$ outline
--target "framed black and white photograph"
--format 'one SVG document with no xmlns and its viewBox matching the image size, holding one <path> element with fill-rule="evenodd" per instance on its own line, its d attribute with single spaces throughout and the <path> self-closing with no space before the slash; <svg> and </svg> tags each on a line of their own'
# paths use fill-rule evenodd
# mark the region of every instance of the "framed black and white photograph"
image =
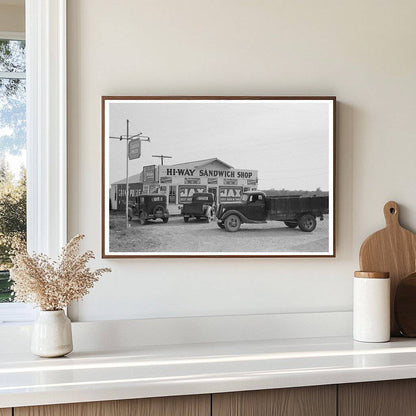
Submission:
<svg viewBox="0 0 416 416">
<path fill-rule="evenodd" d="M 335 257 L 335 97 L 228 97 L 102 97 L 102 256 L 110 258 L 128 257 Z"/>
</svg>

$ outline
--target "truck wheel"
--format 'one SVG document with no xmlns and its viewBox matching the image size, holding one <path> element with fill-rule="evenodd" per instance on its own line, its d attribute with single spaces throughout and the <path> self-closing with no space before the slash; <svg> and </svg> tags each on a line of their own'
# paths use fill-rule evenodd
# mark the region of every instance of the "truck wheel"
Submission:
<svg viewBox="0 0 416 416">
<path fill-rule="evenodd" d="M 214 219 L 213 211 L 211 207 L 207 209 L 206 214 L 206 222 L 209 223 Z"/>
<path fill-rule="evenodd" d="M 188 223 L 189 221 L 189 217 L 184 216 L 186 217 L 183 218 L 185 223 Z"/>
<path fill-rule="evenodd" d="M 224 224 L 225 228 L 228 232 L 234 232 L 238 231 L 241 225 L 241 221 L 239 217 L 237 215 L 231 214 L 224 220 Z"/>
<path fill-rule="evenodd" d="M 219 221 L 218 220 L 217 224 L 219 228 L 224 229 L 225 229 L 225 227 L 223 223 Z"/>
<path fill-rule="evenodd" d="M 168 217 L 166 218 L 167 217 L 163 218 L 163 223 L 167 223 L 169 219 Z"/>
<path fill-rule="evenodd" d="M 309 214 L 304 214 L 299 220 L 299 227 L 302 231 L 307 232 L 312 232 L 316 227 L 316 219 L 313 215 Z"/>
<path fill-rule="evenodd" d="M 296 228 L 298 226 L 298 222 L 296 221 L 284 221 L 284 223 L 287 227 L 292 228 Z"/>
<path fill-rule="evenodd" d="M 142 211 L 139 216 L 140 223 L 141 225 L 145 225 L 147 221 L 147 214 L 143 211 Z"/>
</svg>

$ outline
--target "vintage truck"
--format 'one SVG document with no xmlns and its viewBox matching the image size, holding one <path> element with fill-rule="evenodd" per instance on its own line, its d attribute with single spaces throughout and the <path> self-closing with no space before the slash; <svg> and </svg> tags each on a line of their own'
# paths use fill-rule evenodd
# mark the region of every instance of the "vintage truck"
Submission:
<svg viewBox="0 0 416 416">
<path fill-rule="evenodd" d="M 315 196 L 309 197 L 305 196 L 268 196 L 263 192 L 257 191 L 243 193 L 241 201 L 220 204 L 217 210 L 217 223 L 220 228 L 230 232 L 235 232 L 239 230 L 242 223 L 264 223 L 270 220 L 284 222 L 287 227 L 292 228 L 299 226 L 300 230 L 307 232 L 312 232 L 316 226 L 316 218 L 318 217 L 323 221 L 323 215 L 329 213 L 329 201 L 328 196 Z"/>
<path fill-rule="evenodd" d="M 135 199 L 135 203 L 130 203 L 128 211 L 129 220 L 132 220 L 134 216 L 138 217 L 141 225 L 145 225 L 149 220 L 153 220 L 160 219 L 165 223 L 167 223 L 169 219 L 169 212 L 167 208 L 167 199 L 166 195 L 150 194 L 148 195 L 144 194 L 136 197 Z"/>
<path fill-rule="evenodd" d="M 181 209 L 181 215 L 183 216 L 184 222 L 188 222 L 190 218 L 194 217 L 198 220 L 203 219 L 207 222 L 211 222 L 213 219 L 215 214 L 214 199 L 214 194 L 206 192 L 200 193 L 194 193 L 192 197 L 192 201 L 189 203 L 184 203 Z"/>
</svg>

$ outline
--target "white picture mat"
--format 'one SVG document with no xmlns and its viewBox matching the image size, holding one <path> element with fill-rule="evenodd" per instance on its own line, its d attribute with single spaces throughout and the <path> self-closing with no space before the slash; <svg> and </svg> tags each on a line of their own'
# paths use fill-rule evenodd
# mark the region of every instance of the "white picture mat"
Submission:
<svg viewBox="0 0 416 416">
<path fill-rule="evenodd" d="M 105 114 L 104 137 L 104 150 L 105 154 L 104 163 L 104 201 L 107 202 L 110 197 L 109 193 L 110 185 L 110 172 L 109 168 L 110 164 L 110 108 L 111 104 L 149 104 L 153 105 L 158 104 L 167 104 L 171 105 L 176 103 L 207 104 L 223 103 L 232 104 L 263 104 L 276 102 L 280 104 L 327 104 L 328 118 L 327 142 L 328 146 L 328 190 L 329 194 L 328 235 L 328 243 L 329 247 L 328 251 L 320 252 L 272 252 L 268 251 L 264 252 L 249 252 L 245 251 L 221 252 L 186 252 L 182 251 L 162 252 L 118 252 L 110 251 L 109 222 L 110 222 L 108 204 L 104 204 L 104 256 L 126 257 L 130 256 L 141 257 L 166 257 L 175 256 L 198 257 L 208 257 L 213 256 L 218 257 L 241 256 L 248 257 L 253 256 L 260 257 L 279 256 L 283 257 L 298 256 L 302 257 L 313 256 L 334 256 L 334 250 L 334 165 L 335 161 L 334 154 L 334 100 L 330 99 L 278 99 L 272 100 L 252 99 L 248 100 L 242 99 L 224 100 L 218 99 L 194 99 L 190 100 L 164 99 L 106 99 L 104 107 Z M 135 133 L 135 130 L 130 133 Z"/>
</svg>

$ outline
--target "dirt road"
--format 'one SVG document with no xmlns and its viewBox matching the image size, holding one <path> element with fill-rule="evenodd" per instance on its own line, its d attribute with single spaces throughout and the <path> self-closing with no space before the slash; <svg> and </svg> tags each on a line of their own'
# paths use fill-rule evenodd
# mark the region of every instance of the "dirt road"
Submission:
<svg viewBox="0 0 416 416">
<path fill-rule="evenodd" d="M 305 252 L 328 252 L 328 219 L 326 215 L 324 221 L 318 221 L 316 229 L 310 233 L 301 232 L 298 228 L 290 229 L 281 222 L 272 221 L 265 224 L 243 224 L 238 232 L 230 233 L 219 228 L 215 221 L 208 223 L 192 220 L 185 224 L 182 217 L 176 216 L 170 218 L 168 224 L 163 224 L 160 220 L 141 226 L 137 220 L 130 221 L 130 229 L 125 229 L 124 215 L 117 213 L 110 213 L 110 252 L 117 252 L 242 252 L 262 252 L 266 253 Z"/>
</svg>

